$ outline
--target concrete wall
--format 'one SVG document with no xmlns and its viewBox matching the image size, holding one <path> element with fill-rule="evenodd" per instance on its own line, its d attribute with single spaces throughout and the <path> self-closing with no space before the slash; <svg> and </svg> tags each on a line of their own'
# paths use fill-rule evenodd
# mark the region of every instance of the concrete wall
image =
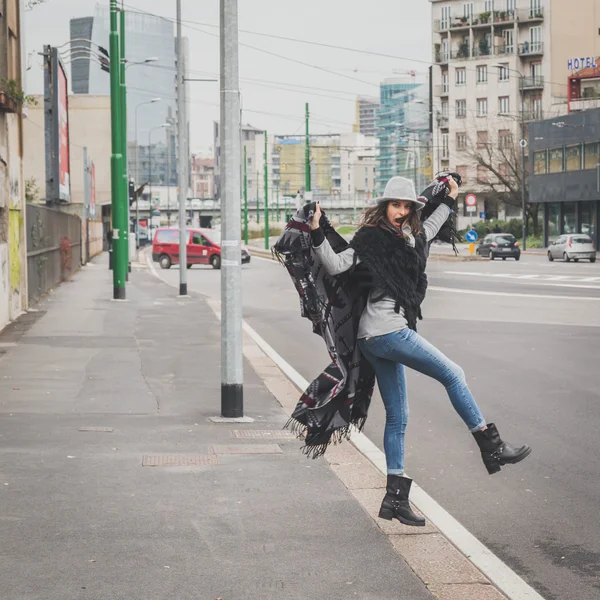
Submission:
<svg viewBox="0 0 600 600">
<path fill-rule="evenodd" d="M 94 162 L 96 175 L 96 198 L 97 212 L 101 204 L 109 204 L 111 200 L 111 173 L 110 169 L 111 145 L 110 97 L 78 94 L 69 96 L 70 162 L 71 198 L 73 203 L 84 203 L 83 146 L 87 146 L 89 159 Z M 43 97 L 37 95 L 38 105 L 30 108 L 28 117 L 25 121 L 24 131 L 25 141 L 25 178 L 35 177 L 40 193 L 41 198 L 45 198 L 45 188 L 46 174 L 44 145 L 45 141 Z"/>
</svg>

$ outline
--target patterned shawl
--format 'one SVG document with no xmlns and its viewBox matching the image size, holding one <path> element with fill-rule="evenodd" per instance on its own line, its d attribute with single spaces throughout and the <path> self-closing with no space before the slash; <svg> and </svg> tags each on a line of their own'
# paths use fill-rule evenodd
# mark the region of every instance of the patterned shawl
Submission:
<svg viewBox="0 0 600 600">
<path fill-rule="evenodd" d="M 323 455 L 331 442 L 337 443 L 349 438 L 352 424 L 360 430 L 364 426 L 374 387 L 375 375 L 372 366 L 362 355 L 357 344 L 358 325 L 368 297 L 368 288 L 357 284 L 357 280 L 351 271 L 334 277 L 327 274 L 312 247 L 308 223 L 313 213 L 314 204 L 303 206 L 290 221 L 274 247 L 274 253 L 289 272 L 300 297 L 301 305 L 301 314 L 312 322 L 314 332 L 320 335 L 325 342 L 332 362 L 310 385 L 302 395 L 287 427 L 304 436 L 305 444 L 303 451 L 307 456 L 315 458 Z M 321 223 L 325 236 L 335 252 L 344 251 L 349 245 L 333 228 L 324 214 Z"/>
</svg>

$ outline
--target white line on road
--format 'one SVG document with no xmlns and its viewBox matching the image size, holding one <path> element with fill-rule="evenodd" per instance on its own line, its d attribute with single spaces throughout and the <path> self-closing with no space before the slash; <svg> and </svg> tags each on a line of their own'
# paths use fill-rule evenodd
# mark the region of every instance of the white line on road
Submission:
<svg viewBox="0 0 600 600">
<path fill-rule="evenodd" d="M 517 293 L 501 292 L 477 290 L 471 290 L 434 286 L 429 286 L 427 291 L 435 291 L 453 293 L 472 295 L 479 295 L 496 296 L 530 298 L 549 299 L 566 300 L 589 301 L 600 301 L 600 297 L 561 296 L 555 295 Z M 582 286 L 561 286 L 564 287 L 584 287 Z M 596 287 L 591 289 L 600 289 Z"/>
<path fill-rule="evenodd" d="M 483 544 L 419 486 L 413 482 L 412 500 L 415 505 L 457 549 L 461 552 L 511 600 L 545 600 L 534 589 Z M 310 383 L 299 373 L 260 336 L 247 322 L 243 320 L 243 329 L 264 353 L 302 393 Z M 385 475 L 387 473 L 385 455 L 365 434 L 356 431 L 352 433 L 351 443 Z M 153 275 L 170 286 L 175 287 L 160 276 L 148 256 L 147 262 Z M 209 299 L 208 304 L 220 320 L 220 302 Z M 448 291 L 462 291 L 449 289 Z M 445 288 L 436 288 L 443 291 Z"/>
<path fill-rule="evenodd" d="M 581 289 L 587 289 L 600 290 L 600 285 L 586 285 L 582 282 L 596 278 L 589 278 L 585 279 L 572 276 L 550 276 L 542 275 L 545 279 L 544 281 L 538 280 L 532 281 L 533 285 L 548 287 L 555 287 Z M 444 274 L 481 278 L 504 278 L 513 280 L 513 282 L 522 285 L 527 285 L 529 282 L 514 280 L 531 279 L 541 277 L 538 275 L 527 275 L 503 274 L 472 272 L 449 271 L 445 271 Z M 548 281 L 568 281 L 573 281 L 573 283 L 548 283 Z M 579 281 L 583 283 L 574 283 Z"/>
</svg>

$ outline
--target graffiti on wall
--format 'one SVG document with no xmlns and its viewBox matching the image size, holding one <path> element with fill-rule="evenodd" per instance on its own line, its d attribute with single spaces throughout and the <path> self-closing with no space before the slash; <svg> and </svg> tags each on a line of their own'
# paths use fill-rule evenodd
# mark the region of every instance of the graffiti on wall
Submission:
<svg viewBox="0 0 600 600">
<path fill-rule="evenodd" d="M 0 330 L 9 322 L 9 272 L 8 245 L 5 243 L 0 243 Z"/>
</svg>

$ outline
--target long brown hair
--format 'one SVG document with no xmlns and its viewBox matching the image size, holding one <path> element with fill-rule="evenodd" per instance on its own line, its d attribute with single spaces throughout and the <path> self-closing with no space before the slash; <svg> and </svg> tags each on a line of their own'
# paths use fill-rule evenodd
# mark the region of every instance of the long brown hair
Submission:
<svg viewBox="0 0 600 600">
<path fill-rule="evenodd" d="M 390 231 L 399 236 L 403 236 L 403 228 L 406 223 L 410 227 L 412 235 L 416 236 L 422 230 L 420 217 L 416 209 L 416 205 L 412 202 L 409 214 L 402 219 L 400 230 L 391 223 L 387 217 L 387 208 L 390 201 L 383 201 L 367 209 L 363 215 L 359 223 L 359 227 L 373 227 L 378 226 Z"/>
</svg>

